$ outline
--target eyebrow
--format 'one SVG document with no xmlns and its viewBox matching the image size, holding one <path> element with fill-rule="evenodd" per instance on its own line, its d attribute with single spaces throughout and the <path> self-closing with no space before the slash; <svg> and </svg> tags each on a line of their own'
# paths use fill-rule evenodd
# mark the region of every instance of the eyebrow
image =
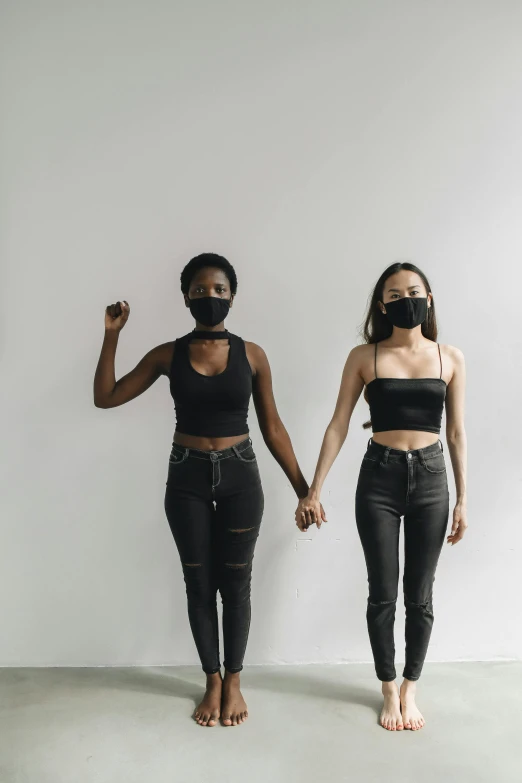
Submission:
<svg viewBox="0 0 522 783">
<path fill-rule="evenodd" d="M 417 285 L 410 286 L 409 285 L 408 290 L 415 288 L 420 288 L 420 284 L 415 284 Z M 400 289 L 394 288 L 387 289 L 391 292 L 391 291 L 396 292 L 400 292 Z"/>
</svg>

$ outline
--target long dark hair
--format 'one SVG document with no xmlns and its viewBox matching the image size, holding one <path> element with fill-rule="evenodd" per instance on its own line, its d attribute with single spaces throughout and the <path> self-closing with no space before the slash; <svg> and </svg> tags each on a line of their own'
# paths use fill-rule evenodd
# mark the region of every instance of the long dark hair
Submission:
<svg viewBox="0 0 522 783">
<path fill-rule="evenodd" d="M 374 344 L 390 337 L 393 331 L 393 326 L 386 316 L 381 310 L 378 303 L 383 301 L 385 284 L 391 276 L 403 270 L 409 271 L 418 274 L 422 280 L 428 294 L 432 294 L 431 305 L 426 319 L 421 326 L 422 335 L 432 341 L 437 342 L 438 331 L 433 293 L 429 282 L 425 274 L 414 264 L 407 262 L 398 262 L 389 266 L 382 274 L 376 284 L 369 300 L 367 313 L 362 330 L 362 336 L 366 344 Z M 371 428 L 371 421 L 367 421 L 362 425 L 366 429 Z M 368 402 L 366 387 L 364 393 L 364 399 Z"/>
</svg>

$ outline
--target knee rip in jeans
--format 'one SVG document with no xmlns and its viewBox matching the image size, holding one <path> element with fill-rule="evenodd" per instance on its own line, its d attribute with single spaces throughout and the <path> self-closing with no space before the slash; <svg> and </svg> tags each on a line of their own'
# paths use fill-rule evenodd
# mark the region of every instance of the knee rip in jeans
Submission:
<svg viewBox="0 0 522 783">
<path fill-rule="evenodd" d="M 252 530 L 254 530 L 254 527 L 248 527 L 250 528 L 240 529 L 232 529 L 228 528 L 229 532 L 236 534 L 239 534 L 251 531 Z"/>
<path fill-rule="evenodd" d="M 415 609 L 420 609 L 424 613 L 431 616 L 433 615 L 432 601 L 429 599 L 421 603 L 416 603 L 411 601 L 405 597 L 404 601 L 406 606 Z"/>
<path fill-rule="evenodd" d="M 226 568 L 237 569 L 242 569 L 248 566 L 248 562 L 246 563 L 226 563 L 224 564 Z"/>
<path fill-rule="evenodd" d="M 368 601 L 369 606 L 373 606 L 373 607 L 389 605 L 397 603 L 397 599 L 392 599 L 394 600 L 386 601 L 378 601 L 376 602 L 369 600 Z"/>
<path fill-rule="evenodd" d="M 183 566 L 188 568 L 192 568 L 201 567 L 201 563 L 184 563 Z"/>
</svg>

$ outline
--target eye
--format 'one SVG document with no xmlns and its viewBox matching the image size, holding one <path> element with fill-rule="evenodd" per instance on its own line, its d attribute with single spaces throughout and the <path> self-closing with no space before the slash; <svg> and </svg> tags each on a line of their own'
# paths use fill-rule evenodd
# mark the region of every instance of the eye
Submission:
<svg viewBox="0 0 522 783">
<path fill-rule="evenodd" d="M 411 294 L 413 296 L 418 295 L 419 293 L 419 291 L 415 290 L 416 291 L 412 291 Z"/>
</svg>

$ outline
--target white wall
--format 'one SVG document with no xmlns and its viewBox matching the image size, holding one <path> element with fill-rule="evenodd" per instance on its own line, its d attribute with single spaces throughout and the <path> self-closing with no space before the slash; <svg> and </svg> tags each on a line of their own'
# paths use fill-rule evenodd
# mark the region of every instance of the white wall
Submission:
<svg viewBox="0 0 522 783">
<path fill-rule="evenodd" d="M 522 4 L 499 0 L 359 2 L 201 2 L 45 2 L 14 0 L 2 3 L 2 274 L 1 383 L 2 439 L 0 585 L 0 664 L 7 665 L 196 663 L 178 558 L 163 512 L 163 492 L 174 417 L 166 380 L 121 410 L 99 411 L 91 403 L 92 378 L 102 340 L 104 305 L 122 296 L 130 301 L 133 315 L 121 338 L 117 371 L 126 372 L 149 348 L 191 329 L 178 287 L 178 274 L 189 257 L 206 249 L 226 254 L 238 268 L 241 289 L 228 327 L 265 348 L 272 364 L 277 402 L 306 474 L 310 477 L 335 399 L 344 358 L 355 341 L 371 286 L 384 267 L 398 258 L 411 258 L 431 276 L 440 317 L 441 340 L 461 347 L 468 362 L 469 533 L 464 543 L 443 552 L 435 588 L 436 620 L 429 660 L 522 657 L 519 578 L 522 537 L 521 361 L 522 67 Z M 347 442 L 327 481 L 324 500 L 331 522 L 317 534 L 301 535 L 293 524 L 295 500 L 287 481 L 261 441 L 253 411 L 251 421 L 266 491 L 266 512 L 255 561 L 249 663 L 370 660 L 365 622 L 366 574 L 353 516 L 354 483 L 367 436 L 360 426 L 368 410 L 360 403 Z M 396 644 L 403 650 L 401 613 Z"/>
</svg>

